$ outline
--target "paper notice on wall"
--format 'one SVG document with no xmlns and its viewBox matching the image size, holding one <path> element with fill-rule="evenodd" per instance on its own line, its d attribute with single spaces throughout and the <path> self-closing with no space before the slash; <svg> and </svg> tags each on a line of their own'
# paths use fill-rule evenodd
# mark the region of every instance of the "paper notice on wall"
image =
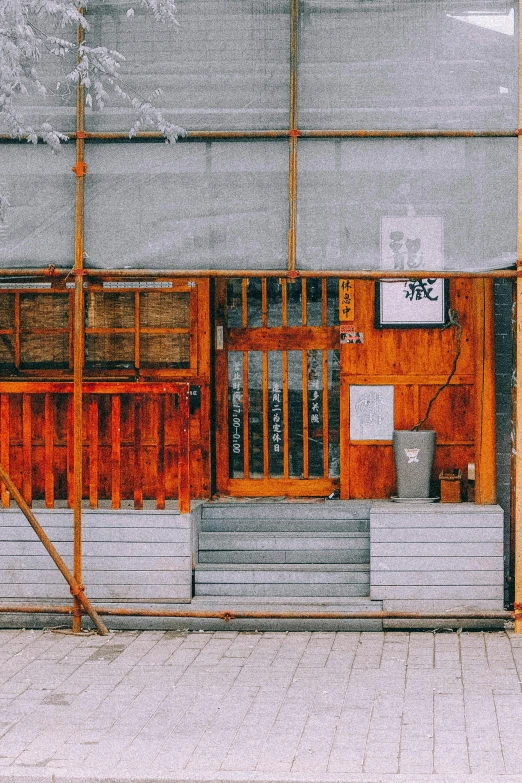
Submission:
<svg viewBox="0 0 522 783">
<path fill-rule="evenodd" d="M 350 440 L 392 440 L 394 425 L 394 389 L 393 385 L 379 386 L 370 386 L 350 385 Z"/>
</svg>

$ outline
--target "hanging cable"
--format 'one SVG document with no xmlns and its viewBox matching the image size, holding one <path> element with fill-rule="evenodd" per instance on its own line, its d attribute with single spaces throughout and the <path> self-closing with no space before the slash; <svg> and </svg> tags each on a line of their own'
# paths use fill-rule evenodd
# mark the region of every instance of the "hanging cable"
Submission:
<svg viewBox="0 0 522 783">
<path fill-rule="evenodd" d="M 459 320 L 457 311 L 450 309 L 448 314 L 449 318 L 448 323 L 443 327 L 441 331 L 450 328 L 455 328 L 456 332 L 456 350 L 451 369 L 447 379 L 444 384 L 440 386 L 428 404 L 425 416 L 412 428 L 412 431 L 418 431 L 423 424 L 427 421 L 433 405 L 444 389 L 448 387 L 456 371 L 457 365 L 461 352 L 461 348 L 462 326 Z"/>
</svg>

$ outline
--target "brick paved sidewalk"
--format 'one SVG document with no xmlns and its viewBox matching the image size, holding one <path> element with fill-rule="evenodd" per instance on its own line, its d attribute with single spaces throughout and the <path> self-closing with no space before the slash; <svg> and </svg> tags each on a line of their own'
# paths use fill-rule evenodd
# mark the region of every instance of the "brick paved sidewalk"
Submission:
<svg viewBox="0 0 522 783">
<path fill-rule="evenodd" d="M 0 781 L 146 780 L 315 781 L 412 781 L 522 781 L 522 755 L 517 737 L 522 727 L 522 637 L 501 633 L 248 633 L 120 632 L 107 637 L 62 635 L 49 632 L 0 630 Z"/>
</svg>

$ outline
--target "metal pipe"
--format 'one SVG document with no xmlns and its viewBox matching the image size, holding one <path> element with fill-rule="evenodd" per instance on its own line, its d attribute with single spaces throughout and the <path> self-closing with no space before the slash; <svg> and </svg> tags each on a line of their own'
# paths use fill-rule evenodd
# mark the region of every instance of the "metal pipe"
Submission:
<svg viewBox="0 0 522 783">
<path fill-rule="evenodd" d="M 98 607 L 96 611 L 99 615 L 112 616 L 179 618 L 210 619 L 221 619 L 227 622 L 236 619 L 351 619 L 407 619 L 430 620 L 500 619 L 505 620 L 513 619 L 515 613 L 511 611 L 475 611 L 450 613 L 446 612 L 432 613 L 388 611 L 322 612 L 281 612 L 241 611 L 229 610 L 217 611 L 177 610 L 133 609 Z M 52 606 L 1 604 L 0 613 L 41 613 L 72 614 L 71 606 Z"/>
</svg>

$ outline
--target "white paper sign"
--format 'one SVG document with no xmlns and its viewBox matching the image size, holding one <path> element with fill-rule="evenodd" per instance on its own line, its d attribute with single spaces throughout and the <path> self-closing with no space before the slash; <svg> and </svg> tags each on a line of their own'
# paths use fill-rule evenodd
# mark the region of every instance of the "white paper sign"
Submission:
<svg viewBox="0 0 522 783">
<path fill-rule="evenodd" d="M 445 324 L 446 316 L 445 287 L 443 278 L 426 278 L 421 280 L 396 280 L 381 281 L 379 293 L 379 323 L 380 327 L 441 325 Z"/>
<path fill-rule="evenodd" d="M 392 440 L 394 425 L 394 389 L 393 385 L 381 386 L 368 386 L 350 385 L 350 440 Z"/>
<path fill-rule="evenodd" d="M 440 217 L 407 217 L 381 217 L 381 269 L 398 271 L 405 270 L 444 270 L 443 221 Z"/>
</svg>

